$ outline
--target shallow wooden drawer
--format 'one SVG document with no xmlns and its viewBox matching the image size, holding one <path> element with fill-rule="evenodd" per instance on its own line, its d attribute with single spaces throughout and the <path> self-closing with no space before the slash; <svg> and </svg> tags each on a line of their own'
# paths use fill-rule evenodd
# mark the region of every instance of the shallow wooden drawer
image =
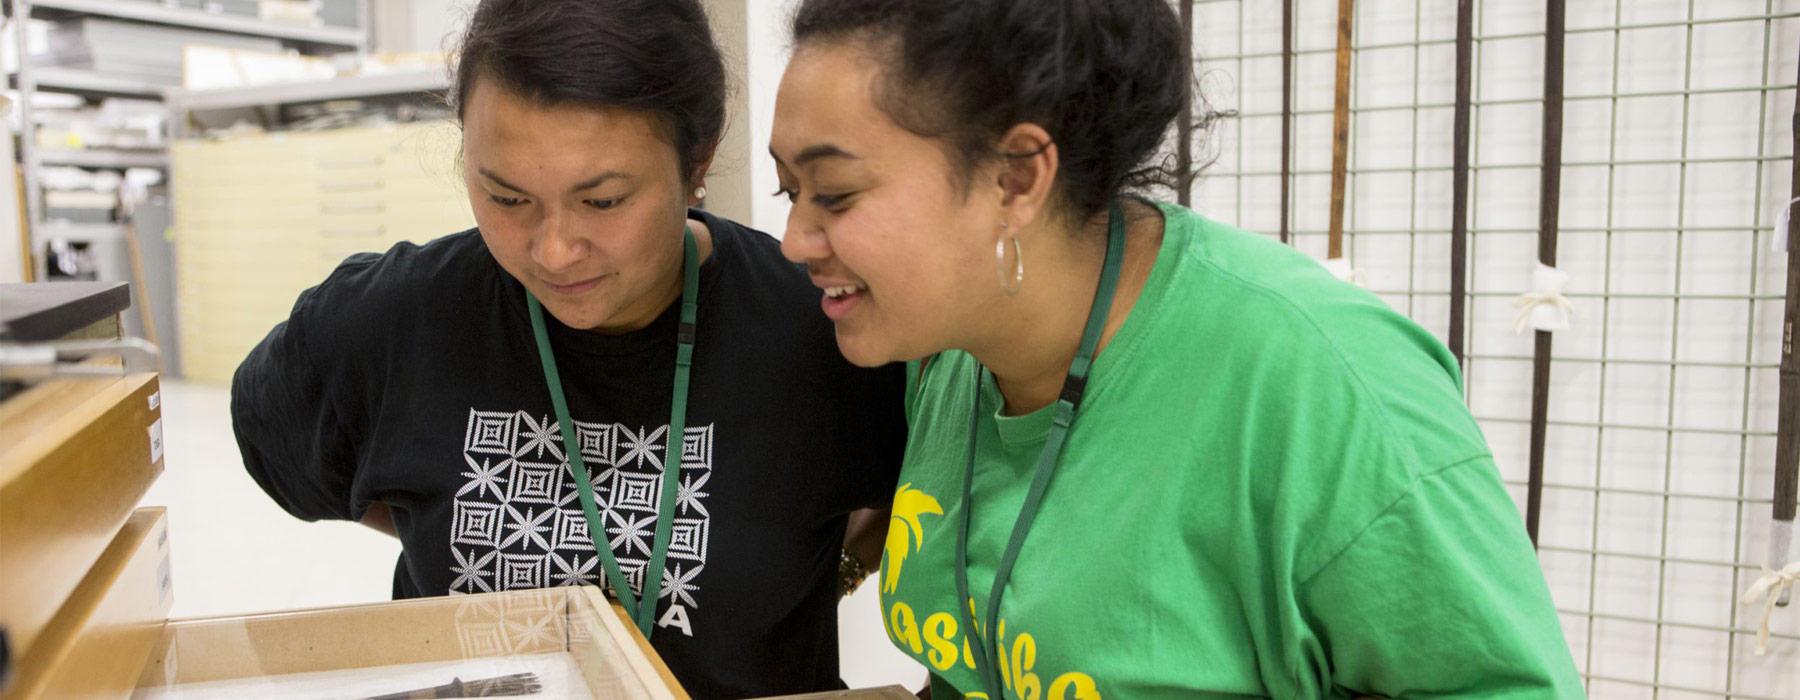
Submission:
<svg viewBox="0 0 1800 700">
<path fill-rule="evenodd" d="M 136 698 L 199 700 L 209 698 L 361 697 L 438 686 L 457 678 L 465 682 L 531 672 L 542 691 L 529 697 L 684 700 L 688 697 L 633 626 L 593 587 L 516 591 L 470 596 L 452 596 L 356 606 L 170 622 L 160 635 L 140 678 Z"/>
<path fill-rule="evenodd" d="M 1 698 L 5 700 L 60 700 L 71 698 L 110 700 L 127 698 L 163 626 L 173 597 L 165 511 L 161 507 L 138 509 L 129 518 L 32 648 L 20 657 L 15 679 Z"/>
<path fill-rule="evenodd" d="M 855 689 L 798 695 L 784 696 L 767 700 L 916 700 L 917 696 L 899 686 L 886 686 L 874 688 Z"/>
<path fill-rule="evenodd" d="M 5 627 L 14 655 L 28 654 L 55 614 L 108 546 L 163 467 L 159 382 L 156 373 L 144 373 L 120 377 L 54 380 L 35 385 L 0 404 L 0 520 L 0 626 Z"/>
</svg>

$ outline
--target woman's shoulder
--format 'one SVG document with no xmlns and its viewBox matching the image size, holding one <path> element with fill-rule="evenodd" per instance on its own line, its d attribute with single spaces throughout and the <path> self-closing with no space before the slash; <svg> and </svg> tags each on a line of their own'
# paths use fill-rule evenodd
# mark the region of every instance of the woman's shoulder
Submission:
<svg viewBox="0 0 1800 700">
<path fill-rule="evenodd" d="M 1192 340 L 1204 338 L 1213 349 L 1243 349 L 1245 359 L 1256 360 L 1291 351 L 1331 362 L 1359 365 L 1370 356 L 1390 355 L 1404 348 L 1412 349 L 1427 371 L 1442 372 L 1443 347 L 1430 333 L 1369 290 L 1340 280 L 1310 256 L 1270 237 L 1211 220 L 1187 208 L 1166 206 L 1169 234 L 1162 254 L 1172 256 L 1169 266 L 1158 265 L 1159 286 L 1154 325 Z"/>
<path fill-rule="evenodd" d="M 334 328 L 346 334 L 370 332 L 378 335 L 420 317 L 422 311 L 477 305 L 487 307 L 493 300 L 476 298 L 496 286 L 487 283 L 500 271 L 475 228 L 420 243 L 402 241 L 381 252 L 365 252 L 347 256 L 322 282 L 300 294 L 293 310 L 293 317 L 306 317 L 306 325 L 322 333 Z"/>
<path fill-rule="evenodd" d="M 753 271 L 773 275 L 782 280 L 796 280 L 803 284 L 807 282 L 804 266 L 786 259 L 780 249 L 781 243 L 775 236 L 725 217 L 695 209 L 689 214 L 709 230 L 713 239 L 714 255 L 734 268 L 749 268 Z"/>
<path fill-rule="evenodd" d="M 713 239 L 713 253 L 707 264 L 713 270 L 702 270 L 702 285 L 709 280 L 726 294 L 718 296 L 702 289 L 703 304 L 708 298 L 732 304 L 734 313 L 773 320 L 779 317 L 811 327 L 829 327 L 829 323 L 817 306 L 820 290 L 812 284 L 804 265 L 787 260 L 782 253 L 780 240 L 769 234 L 715 214 L 696 210 L 690 214 L 707 227 Z"/>
<path fill-rule="evenodd" d="M 421 243 L 401 240 L 382 252 L 362 252 L 349 255 L 321 282 L 320 288 L 336 291 L 403 293 L 430 288 L 486 272 L 483 268 L 497 267 L 489 255 L 477 229 L 472 228 Z"/>
<path fill-rule="evenodd" d="M 1360 438 L 1379 433 L 1403 449 L 1415 470 L 1428 470 L 1487 452 L 1482 433 L 1463 404 L 1460 365 L 1437 336 L 1369 290 L 1340 280 L 1308 256 L 1268 237 L 1221 224 L 1189 212 L 1172 218 L 1188 228 L 1184 257 L 1160 303 L 1137 364 L 1157 368 L 1154 386 L 1197 388 L 1209 385 L 1228 387 L 1246 401 L 1230 409 L 1261 426 L 1290 420 L 1305 423 L 1310 441 L 1371 444 Z"/>
</svg>

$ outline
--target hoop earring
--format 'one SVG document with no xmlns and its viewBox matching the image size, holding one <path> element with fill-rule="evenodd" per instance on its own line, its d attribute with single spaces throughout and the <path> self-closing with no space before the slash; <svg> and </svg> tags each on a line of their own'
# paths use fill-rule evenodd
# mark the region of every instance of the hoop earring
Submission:
<svg viewBox="0 0 1800 700">
<path fill-rule="evenodd" d="M 996 270 L 1002 290 L 1009 297 L 1016 295 L 1022 287 L 1024 272 L 1022 248 L 1018 239 L 1016 235 L 996 241 Z M 1011 279 L 1009 284 L 1007 268 L 1005 262 L 1006 240 L 1011 240 L 1015 256 L 1015 263 L 1011 272 Z M 1001 227 L 1003 231 L 1010 227 L 1007 223 L 1002 223 Z"/>
</svg>

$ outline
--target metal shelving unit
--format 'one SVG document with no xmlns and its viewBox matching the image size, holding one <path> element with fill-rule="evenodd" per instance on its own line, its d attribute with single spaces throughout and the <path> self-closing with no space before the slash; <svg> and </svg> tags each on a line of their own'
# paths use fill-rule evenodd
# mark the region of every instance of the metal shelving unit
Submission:
<svg viewBox="0 0 1800 700">
<path fill-rule="evenodd" d="M 448 73 L 443 67 L 324 80 L 276 84 L 237 88 L 205 90 L 170 90 L 165 97 L 175 121 L 178 134 L 185 114 L 196 111 L 221 110 L 314 102 L 441 91 L 448 88 Z"/>
<path fill-rule="evenodd" d="M 164 92 L 172 87 L 130 77 L 110 75 L 82 69 L 40 66 L 22 69 L 21 73 L 30 73 L 36 89 L 57 92 L 65 92 L 98 97 L 160 98 Z M 20 89 L 19 77 L 16 73 L 13 77 L 13 88 Z"/>
<path fill-rule="evenodd" d="M 46 165 L 69 166 L 99 169 L 120 169 L 136 167 L 167 168 L 167 152 L 138 152 L 111 150 L 80 151 L 39 148 L 36 143 L 36 125 L 32 115 L 31 96 L 40 91 L 77 94 L 90 99 L 117 97 L 161 100 L 179 88 L 133 77 L 112 75 L 75 68 L 32 65 L 29 55 L 20 55 L 18 71 L 8 81 L 20 96 L 19 161 L 22 166 L 28 224 L 34 256 L 40 257 L 46 232 L 67 230 L 44 222 L 38 170 Z M 8 13 L 15 18 L 64 19 L 80 17 L 96 17 L 177 28 L 206 30 L 277 39 L 306 53 L 368 50 L 369 0 L 361 0 L 358 13 L 360 28 L 293 25 L 176 6 L 173 0 L 7 0 Z M 22 54 L 27 44 L 25 21 L 10 22 Z M 35 264 L 41 273 L 44 265 L 40 258 Z"/>
<path fill-rule="evenodd" d="M 78 224 L 57 222 L 44 224 L 43 232 L 53 237 L 63 237 L 87 240 L 110 238 L 115 238 L 121 236 L 125 233 L 125 227 L 121 224 Z"/>
<path fill-rule="evenodd" d="M 53 238 L 86 242 L 103 279 L 135 279 L 137 302 L 154 311 L 155 327 L 132 333 L 157 338 L 169 355 L 178 355 L 172 247 L 160 233 L 169 213 L 166 207 L 156 206 L 130 213 L 130 220 L 108 224 L 74 224 L 46 221 L 40 170 L 45 166 L 75 167 L 95 170 L 170 169 L 168 150 L 76 149 L 39 147 L 31 98 L 40 91 L 73 94 L 91 100 L 115 97 L 171 102 L 168 98 L 211 100 L 156 81 L 67 67 L 36 65 L 29 54 L 26 18 L 58 20 L 92 17 L 183 31 L 203 30 L 279 40 L 284 46 L 310 55 L 370 50 L 371 0 L 356 0 L 354 27 L 288 25 L 252 17 L 213 13 L 178 5 L 177 0 L 4 0 L 19 53 L 17 70 L 6 83 L 16 91 L 19 104 L 19 146 L 17 150 L 32 266 L 39 280 L 48 276 L 46 249 Z M 178 123 L 187 114 L 184 106 L 171 119 L 170 137 L 180 130 Z M 167 369 L 179 375 L 178 365 L 170 364 Z"/>
<path fill-rule="evenodd" d="M 33 0 L 30 4 L 43 16 L 58 15 L 93 16 L 281 39 L 288 42 L 344 47 L 362 50 L 367 49 L 367 32 L 358 29 L 334 27 L 312 27 L 264 21 L 256 18 L 240 17 L 148 2 L 128 0 Z"/>
<path fill-rule="evenodd" d="M 143 168 L 167 168 L 170 159 L 166 150 L 151 150 L 141 151 L 106 149 L 47 149 L 39 149 L 39 162 L 45 165 L 108 169 Z"/>
</svg>

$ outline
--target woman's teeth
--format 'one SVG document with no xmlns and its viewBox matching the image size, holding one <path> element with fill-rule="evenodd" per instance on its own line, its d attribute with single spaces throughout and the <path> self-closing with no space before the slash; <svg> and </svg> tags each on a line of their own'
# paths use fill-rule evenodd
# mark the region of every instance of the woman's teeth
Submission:
<svg viewBox="0 0 1800 700">
<path fill-rule="evenodd" d="M 867 286 L 861 285 L 848 285 L 850 286 L 829 287 L 824 289 L 824 294 L 829 297 L 834 298 L 838 298 L 861 291 L 865 290 Z"/>
</svg>

